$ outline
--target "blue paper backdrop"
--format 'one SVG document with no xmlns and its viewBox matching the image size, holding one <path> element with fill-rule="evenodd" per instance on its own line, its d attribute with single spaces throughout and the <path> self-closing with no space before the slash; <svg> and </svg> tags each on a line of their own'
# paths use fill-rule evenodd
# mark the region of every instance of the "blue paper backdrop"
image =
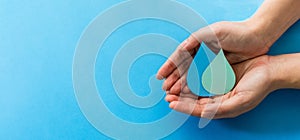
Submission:
<svg viewBox="0 0 300 140">
<path fill-rule="evenodd" d="M 123 1 L 117 0 L 80 0 L 76 1 L 66 0 L 45 0 L 41 1 L 37 0 L 26 1 L 16 0 L 0 0 L 0 125 L 0 139 L 109 139 L 104 135 L 100 133 L 85 119 L 78 106 L 74 93 L 72 82 L 72 61 L 77 42 L 85 28 L 97 15 L 109 7 Z M 182 127 L 165 139 L 267 139 L 300 139 L 300 101 L 300 90 L 279 90 L 269 96 L 255 109 L 239 117 L 232 119 L 213 120 L 205 129 L 198 129 L 199 118 L 191 117 Z M 240 1 L 236 0 L 217 0 L 213 1 L 199 0 L 179 0 L 183 3 L 191 7 L 198 12 L 210 23 L 223 20 L 244 20 L 254 13 L 263 0 Z M 299 41 L 300 24 L 299 22 L 279 39 L 272 48 L 270 54 L 276 54 L 300 52 Z M 140 112 L 129 108 L 132 112 L 122 112 L 119 107 L 122 103 L 111 103 L 110 109 L 120 117 L 138 122 L 145 122 L 153 120 L 169 111 L 166 103 L 162 101 L 159 105 L 165 105 L 165 109 L 156 110 L 158 116 L 153 116 L 134 118 Z M 132 69 L 137 71 L 146 63 L 157 69 L 165 58 L 146 56 L 138 60 Z M 142 95 L 148 92 L 149 88 L 144 85 L 146 81 L 134 84 L 135 78 L 148 78 L 141 73 L 140 76 L 131 73 L 133 89 Z M 185 35 L 175 34 L 173 38 L 184 39 Z M 105 96 L 106 100 L 113 101 L 114 96 Z M 149 71 L 145 74 L 150 76 L 154 72 Z"/>
</svg>

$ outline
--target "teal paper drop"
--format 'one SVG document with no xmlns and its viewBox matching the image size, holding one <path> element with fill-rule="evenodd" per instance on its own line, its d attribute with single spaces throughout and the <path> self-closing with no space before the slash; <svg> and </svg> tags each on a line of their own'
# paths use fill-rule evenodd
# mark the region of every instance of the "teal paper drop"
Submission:
<svg viewBox="0 0 300 140">
<path fill-rule="evenodd" d="M 218 54 L 205 70 L 202 75 L 202 84 L 205 90 L 207 90 L 210 94 L 215 95 L 222 95 L 227 93 L 231 91 L 235 84 L 236 79 L 235 74 L 231 66 L 227 60 L 222 49 L 221 49 Z"/>
</svg>

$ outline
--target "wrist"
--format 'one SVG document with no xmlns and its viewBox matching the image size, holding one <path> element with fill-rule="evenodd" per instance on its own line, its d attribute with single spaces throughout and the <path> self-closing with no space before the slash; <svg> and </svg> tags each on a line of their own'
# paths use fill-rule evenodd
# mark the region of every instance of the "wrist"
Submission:
<svg viewBox="0 0 300 140">
<path fill-rule="evenodd" d="M 273 90 L 277 90 L 283 88 L 285 88 L 286 82 L 287 84 L 286 78 L 283 73 L 284 70 L 282 68 L 281 64 L 280 64 L 282 60 L 281 60 L 276 56 L 269 56 L 269 64 L 270 72 L 272 80 L 271 79 L 272 83 L 271 81 Z"/>
<path fill-rule="evenodd" d="M 270 56 L 270 66 L 272 77 L 272 86 L 273 84 L 275 91 L 276 89 L 289 88 L 299 88 L 300 84 L 300 80 L 299 71 L 300 69 L 299 64 L 297 64 L 300 58 L 300 54 L 288 54 L 286 55 L 274 56 Z"/>
<path fill-rule="evenodd" d="M 269 49 L 277 39 L 277 38 L 274 37 L 274 30 L 270 30 L 269 27 L 271 23 L 267 23 L 270 22 L 266 20 L 261 17 L 252 17 L 248 19 L 245 22 L 249 30 L 250 34 L 254 35 L 252 36 L 254 37 L 261 42 L 261 46 L 269 50 Z"/>
<path fill-rule="evenodd" d="M 254 32 L 258 37 L 262 39 L 265 45 L 264 46 L 269 48 L 273 45 L 276 40 L 291 26 L 296 22 L 298 21 L 300 17 L 299 12 L 300 14 L 300 10 L 298 7 L 299 3 L 300 5 L 300 0 L 266 0 L 255 13 L 253 16 L 246 20 L 252 27 Z"/>
</svg>

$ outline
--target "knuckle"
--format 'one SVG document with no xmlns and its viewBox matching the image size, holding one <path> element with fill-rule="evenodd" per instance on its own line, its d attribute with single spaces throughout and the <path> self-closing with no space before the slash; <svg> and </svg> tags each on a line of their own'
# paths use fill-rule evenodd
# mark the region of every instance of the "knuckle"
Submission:
<svg viewBox="0 0 300 140">
<path fill-rule="evenodd" d="M 171 88 L 171 92 L 174 93 L 179 93 L 181 90 L 181 84 L 177 84 L 175 85 Z"/>
<path fill-rule="evenodd" d="M 176 70 L 173 74 L 174 79 L 179 79 L 177 78 L 181 77 L 180 73 L 177 71 Z"/>
<path fill-rule="evenodd" d="M 223 29 L 220 27 L 215 27 L 217 28 L 213 28 L 213 30 L 216 36 L 219 37 L 223 35 Z"/>
<path fill-rule="evenodd" d="M 189 64 L 191 62 L 189 60 L 193 58 L 190 56 L 188 57 L 190 58 L 184 61 L 183 62 L 182 64 L 185 69 Z"/>
<path fill-rule="evenodd" d="M 171 87 L 171 81 L 169 79 L 168 81 L 166 80 L 163 84 L 163 89 L 165 90 L 169 90 Z"/>
<path fill-rule="evenodd" d="M 168 69 L 172 69 L 174 67 L 174 63 L 170 60 L 170 62 L 168 63 L 166 63 L 166 68 Z"/>
<path fill-rule="evenodd" d="M 222 36 L 224 32 L 224 28 L 222 28 L 230 23 L 226 21 L 220 21 L 222 22 L 218 22 L 212 25 L 211 27 L 217 37 L 218 37 Z"/>
<path fill-rule="evenodd" d="M 165 86 L 163 87 L 168 87 L 169 84 L 170 86 L 170 80 L 168 78 L 167 80 L 165 80 L 163 85 Z"/>
</svg>

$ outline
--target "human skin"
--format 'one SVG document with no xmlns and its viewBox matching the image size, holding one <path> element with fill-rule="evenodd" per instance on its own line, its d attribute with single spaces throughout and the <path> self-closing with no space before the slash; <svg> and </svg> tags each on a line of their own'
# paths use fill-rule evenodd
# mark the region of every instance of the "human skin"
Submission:
<svg viewBox="0 0 300 140">
<path fill-rule="evenodd" d="M 258 105 L 261 101 L 273 91 L 278 89 L 285 88 L 296 88 L 300 89 L 300 53 L 295 54 L 291 54 L 276 56 L 269 56 L 265 55 L 252 59 L 245 61 L 241 63 L 232 65 L 236 75 L 238 83 L 232 91 L 224 95 L 220 96 L 216 96 L 212 98 L 198 97 L 189 90 L 187 86 L 178 94 L 168 94 L 165 99 L 166 101 L 170 102 L 170 108 L 174 109 L 178 111 L 200 117 L 210 118 L 211 116 L 215 119 L 224 118 L 230 118 L 235 117 L 252 109 Z"/>
<path fill-rule="evenodd" d="M 233 67 L 240 64 L 249 63 L 257 59 L 256 57 L 262 59 L 269 56 L 260 57 L 268 52 L 269 49 L 276 40 L 292 25 L 300 19 L 300 8 L 298 8 L 300 4 L 300 0 L 265 0 L 261 6 L 253 16 L 246 20 L 241 22 L 219 22 L 201 29 L 194 33 L 180 45 L 160 69 L 157 74 L 157 78 L 161 80 L 164 79 L 163 88 L 168 94 L 166 98 L 170 102 L 170 107 L 175 109 L 173 101 L 177 100 L 169 100 L 181 94 L 184 90 L 188 91 L 186 79 L 188 68 L 199 48 L 201 43 L 203 42 L 214 51 L 220 47 L 224 50 L 227 60 L 231 63 Z M 269 84 L 284 84 L 281 82 L 277 83 L 267 82 L 271 81 L 272 77 L 266 77 L 264 84 L 258 87 L 252 87 L 251 82 L 255 82 L 248 78 L 240 78 L 237 84 L 235 89 L 244 85 L 250 86 L 249 88 L 263 88 L 256 90 L 261 90 Z M 270 91 L 266 90 L 263 95 L 262 93 L 258 95 L 251 93 L 252 94 L 259 97 L 260 101 L 256 98 L 258 104 Z M 228 99 L 224 97 L 239 96 L 241 93 L 227 93 L 222 99 Z M 241 107 L 232 110 L 243 110 L 242 112 L 248 111 L 249 109 L 244 109 Z M 256 77 L 257 73 L 251 72 L 250 77 Z M 232 104 L 240 104 L 236 101 L 232 100 Z M 218 116 L 226 117 L 227 116 L 222 114 Z M 238 76 L 242 75 L 236 72 L 237 77 Z M 203 98 L 206 100 L 211 100 L 208 98 Z M 246 97 L 250 99 L 254 98 Z M 243 76 L 250 75 L 248 74 Z"/>
</svg>

